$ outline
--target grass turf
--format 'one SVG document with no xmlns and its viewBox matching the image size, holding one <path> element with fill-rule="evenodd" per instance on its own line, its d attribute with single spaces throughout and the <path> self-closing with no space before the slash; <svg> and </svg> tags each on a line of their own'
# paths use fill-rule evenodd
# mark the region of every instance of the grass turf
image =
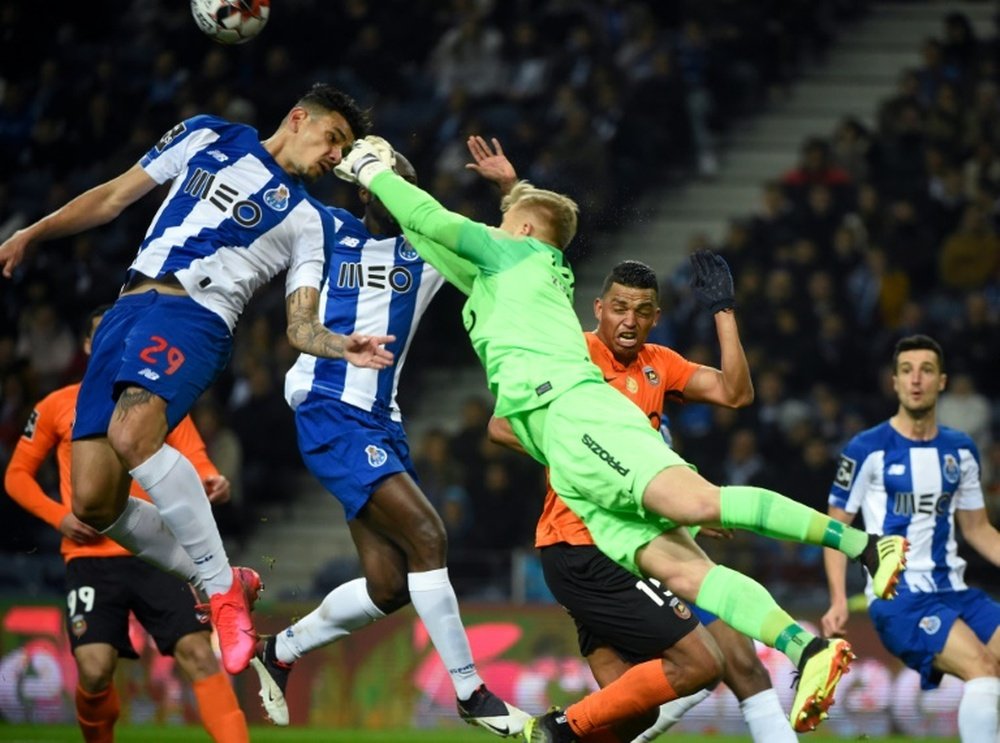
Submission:
<svg viewBox="0 0 1000 743">
<path fill-rule="evenodd" d="M 498 739 L 484 731 L 472 729 L 393 730 L 340 730 L 317 728 L 293 727 L 282 729 L 256 726 L 251 728 L 250 737 L 253 743 L 486 743 Z M 116 727 L 116 742 L 121 743 L 208 743 L 210 739 L 201 727 L 120 725 Z M 60 743 L 80 740 L 80 734 L 76 726 L 56 725 L 15 725 L 0 723 L 0 741 L 7 743 Z M 905 737 L 879 738 L 858 737 L 852 739 L 809 734 L 808 743 L 842 743 L 849 740 L 861 740 L 870 743 L 894 741 L 912 743 L 953 743 L 957 739 L 935 738 L 909 738 Z M 717 736 L 679 733 L 664 736 L 663 740 L 672 743 L 744 743 L 749 739 L 745 736 Z"/>
</svg>

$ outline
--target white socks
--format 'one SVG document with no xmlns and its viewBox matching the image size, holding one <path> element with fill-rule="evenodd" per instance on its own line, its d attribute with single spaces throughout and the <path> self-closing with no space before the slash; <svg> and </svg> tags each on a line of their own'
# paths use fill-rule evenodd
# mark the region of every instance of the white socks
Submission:
<svg viewBox="0 0 1000 743">
<path fill-rule="evenodd" d="M 162 518 L 155 505 L 144 500 L 130 497 L 123 512 L 115 522 L 101 532 L 140 558 L 191 583 L 200 584 L 197 568 Z"/>
<path fill-rule="evenodd" d="M 750 730 L 752 740 L 756 743 L 794 743 L 798 739 L 792 728 L 788 717 L 782 708 L 776 691 L 772 688 L 758 693 L 740 702 L 740 708 L 744 718 Z"/>
<path fill-rule="evenodd" d="M 978 677 L 965 682 L 963 694 L 958 708 L 958 726 L 961 743 L 988 743 L 998 739 L 998 705 L 1000 705 L 1000 677 Z"/>
<path fill-rule="evenodd" d="M 639 735 L 632 743 L 645 743 L 653 740 L 676 724 L 686 712 L 707 698 L 711 695 L 711 689 L 703 689 L 693 694 L 672 700 L 661 705 L 659 709 L 659 715 L 654 725 Z"/>
<path fill-rule="evenodd" d="M 447 567 L 428 571 L 408 574 L 408 585 L 413 606 L 428 631 L 429 636 L 444 664 L 454 685 L 457 697 L 466 701 L 483 682 L 476 669 L 466 633 L 460 617 L 457 600 L 449 579 Z"/>
<path fill-rule="evenodd" d="M 232 586 L 232 573 L 225 550 L 200 478 L 192 463 L 171 446 L 164 444 L 157 452 L 129 473 L 147 492 L 177 540 L 194 562 L 204 590 L 210 595 L 226 592 Z"/>
<path fill-rule="evenodd" d="M 308 651 L 330 643 L 349 634 L 353 631 L 384 617 L 384 613 L 371 601 L 364 578 L 358 578 L 339 586 L 328 594 L 317 608 L 276 636 L 275 654 L 280 662 L 293 663 Z"/>
<path fill-rule="evenodd" d="M 457 601 L 445 568 L 408 574 L 408 586 L 413 607 L 425 626 L 433 644 L 448 671 L 459 699 L 466 700 L 483 682 L 475 667 L 465 630 L 460 618 Z M 275 650 L 278 661 L 292 663 L 310 650 L 330 643 L 385 616 L 370 599 L 365 578 L 359 578 L 341 585 L 329 593 L 315 610 L 276 636 Z"/>
<path fill-rule="evenodd" d="M 756 743 L 792 743 L 797 740 L 774 689 L 767 689 L 740 702 L 740 709 L 750 730 L 752 740 Z M 646 743 L 653 740 L 676 724 L 686 712 L 711 695 L 711 689 L 704 689 L 691 695 L 673 700 L 660 706 L 659 716 L 654 725 L 637 737 L 632 743 Z"/>
</svg>

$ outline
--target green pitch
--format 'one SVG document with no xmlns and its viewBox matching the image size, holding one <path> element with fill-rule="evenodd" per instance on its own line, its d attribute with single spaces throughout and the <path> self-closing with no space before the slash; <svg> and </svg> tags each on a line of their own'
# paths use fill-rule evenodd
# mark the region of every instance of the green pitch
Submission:
<svg viewBox="0 0 1000 743">
<path fill-rule="evenodd" d="M 294 727 L 283 729 L 272 727 L 252 727 L 250 736 L 253 743 L 487 743 L 498 740 L 484 731 L 455 729 L 380 731 L 340 730 Z M 116 742 L 121 743 L 210 743 L 210 739 L 201 727 L 133 726 L 116 727 Z M 77 742 L 81 740 L 78 728 L 71 726 L 39 725 L 11 725 L 0 722 L 0 740 L 4 743 L 52 743 Z M 956 739 L 936 738 L 837 738 L 811 734 L 808 738 L 809 743 L 843 743 L 849 740 L 861 740 L 870 743 L 894 741 L 912 743 L 955 743 Z M 745 743 L 749 737 L 684 734 L 671 734 L 662 738 L 670 743 Z"/>
</svg>

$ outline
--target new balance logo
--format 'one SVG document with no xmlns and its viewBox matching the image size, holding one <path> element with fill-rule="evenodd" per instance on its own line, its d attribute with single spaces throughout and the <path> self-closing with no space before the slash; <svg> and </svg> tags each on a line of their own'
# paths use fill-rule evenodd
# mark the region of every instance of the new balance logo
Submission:
<svg viewBox="0 0 1000 743">
<path fill-rule="evenodd" d="M 900 463 L 889 465 L 887 471 L 887 475 L 892 476 L 900 476 L 905 474 L 906 470 L 906 465 Z"/>
<path fill-rule="evenodd" d="M 148 368 L 144 368 L 138 372 L 139 375 L 144 377 L 152 381 L 156 381 L 160 378 L 160 374 Z"/>
</svg>

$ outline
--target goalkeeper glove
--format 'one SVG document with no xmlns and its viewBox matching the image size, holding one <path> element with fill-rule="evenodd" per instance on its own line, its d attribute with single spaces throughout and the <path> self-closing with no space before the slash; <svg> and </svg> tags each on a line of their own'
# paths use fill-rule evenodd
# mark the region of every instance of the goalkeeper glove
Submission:
<svg viewBox="0 0 1000 743">
<path fill-rule="evenodd" d="M 362 139 L 355 141 L 349 152 L 344 158 L 334 169 L 335 174 L 343 180 L 368 188 L 371 181 L 376 175 L 387 170 L 392 170 L 395 165 L 395 154 L 390 144 L 383 138 L 370 135 Z"/>
<path fill-rule="evenodd" d="M 689 257 L 694 271 L 691 283 L 692 288 L 700 304 L 708 308 L 712 314 L 725 310 L 732 309 L 735 305 L 735 293 L 733 279 L 728 265 L 724 258 L 708 249 L 698 251 Z"/>
</svg>

